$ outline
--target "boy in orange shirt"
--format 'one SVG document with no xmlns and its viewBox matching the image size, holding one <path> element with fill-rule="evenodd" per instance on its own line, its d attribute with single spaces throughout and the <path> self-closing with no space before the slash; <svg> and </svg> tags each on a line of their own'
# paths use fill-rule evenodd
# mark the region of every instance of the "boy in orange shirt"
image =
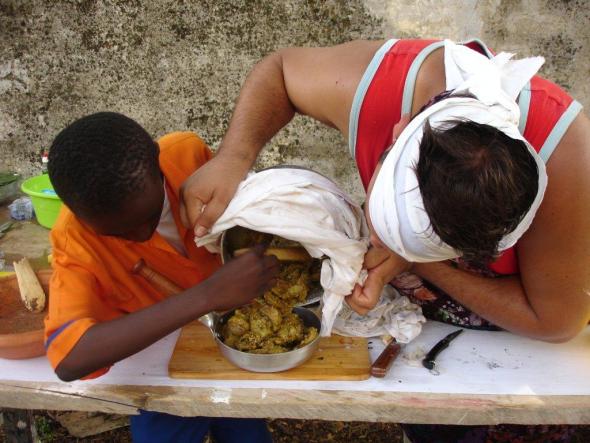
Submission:
<svg viewBox="0 0 590 443">
<path fill-rule="evenodd" d="M 136 121 L 115 113 L 98 113 L 77 120 L 58 134 L 50 150 L 48 170 L 53 186 L 65 205 L 51 233 L 54 272 L 50 285 L 49 313 L 46 322 L 46 341 L 47 355 L 59 378 L 65 381 L 101 376 L 113 364 L 140 351 L 171 332 L 213 310 L 226 310 L 245 304 L 271 287 L 279 269 L 275 257 L 263 256 L 261 249 L 241 257 L 220 268 L 217 257 L 194 245 L 192 230 L 186 230 L 180 221 L 179 194 L 181 185 L 188 176 L 212 157 L 208 147 L 193 132 L 167 134 L 156 143 Z M 142 411 L 140 415 L 130 419 L 134 442 L 200 442 L 210 429 L 219 442 L 271 441 L 263 420 L 186 418 Z M 174 297 L 166 297 L 140 276 L 131 273 L 132 266 L 142 258 L 154 269 L 186 290 Z"/>
</svg>

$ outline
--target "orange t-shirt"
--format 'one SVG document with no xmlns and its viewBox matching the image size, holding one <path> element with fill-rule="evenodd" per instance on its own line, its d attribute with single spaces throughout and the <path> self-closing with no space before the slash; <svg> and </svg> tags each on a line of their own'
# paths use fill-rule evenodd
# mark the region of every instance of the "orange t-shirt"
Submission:
<svg viewBox="0 0 590 443">
<path fill-rule="evenodd" d="M 212 157 L 211 151 L 200 138 L 191 132 L 176 132 L 163 137 L 158 141 L 160 148 L 160 168 L 165 177 L 166 191 L 176 225 L 189 257 L 181 256 L 157 231 L 148 241 L 140 243 L 109 236 L 100 236 L 78 219 L 64 206 L 51 233 L 54 272 L 50 284 L 49 312 L 45 322 L 45 338 L 48 358 L 54 369 L 72 349 L 84 333 L 94 324 L 110 320 L 157 303 L 166 298 L 141 277 L 130 272 L 134 265 L 141 257 L 151 267 L 185 289 L 194 286 L 212 274 L 219 266 L 219 259 L 204 249 L 195 247 L 193 231 L 184 228 L 179 217 L 179 188 L 187 177 Z M 108 372 L 107 367 L 85 378 L 93 378 Z"/>
</svg>

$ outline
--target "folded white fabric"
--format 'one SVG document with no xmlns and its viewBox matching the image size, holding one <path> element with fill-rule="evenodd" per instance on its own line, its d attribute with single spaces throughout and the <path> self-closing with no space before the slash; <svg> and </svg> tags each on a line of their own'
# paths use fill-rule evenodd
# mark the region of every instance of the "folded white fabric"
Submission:
<svg viewBox="0 0 590 443">
<path fill-rule="evenodd" d="M 389 335 L 401 343 L 408 343 L 421 333 L 422 325 L 426 320 L 422 313 L 421 307 L 411 302 L 406 296 L 402 296 L 391 286 L 387 285 L 382 292 L 378 305 L 365 316 L 357 315 L 345 302 L 333 325 L 333 331 L 342 335 L 369 337 L 384 335 Z"/>
<path fill-rule="evenodd" d="M 521 90 L 544 62 L 543 57 L 533 57 L 514 61 L 510 60 L 513 54 L 501 53 L 490 59 L 464 46 L 445 41 L 445 63 L 446 89 L 456 93 L 468 92 L 477 98 L 453 97 L 447 98 L 429 107 L 414 118 L 402 132 L 384 161 L 375 181 L 369 203 L 371 222 L 379 238 L 391 249 L 409 261 L 416 262 L 442 261 L 460 256 L 460 252 L 443 242 L 433 230 L 428 215 L 425 211 L 415 171 L 419 156 L 419 146 L 422 139 L 424 125 L 427 120 L 433 128 L 438 128 L 453 120 L 468 120 L 492 126 L 514 139 L 523 141 L 537 164 L 539 180 L 537 196 L 529 210 L 515 230 L 504 237 L 499 246 L 502 251 L 514 245 L 529 227 L 542 200 L 547 183 L 547 177 L 544 163 L 533 148 L 518 131 L 520 112 L 515 100 Z"/>
<path fill-rule="evenodd" d="M 340 310 L 345 296 L 351 293 L 362 269 L 364 255 L 368 247 L 367 230 L 362 209 L 331 181 L 318 173 L 298 168 L 278 168 L 250 174 L 240 185 L 235 196 L 225 211 L 212 228 L 209 234 L 196 240 L 198 246 L 205 246 L 212 251 L 218 251 L 217 241 L 223 231 L 237 225 L 257 231 L 277 235 L 300 243 L 315 258 L 326 256 L 321 268 L 321 284 L 324 289 L 322 315 L 322 336 L 330 335 L 335 317 Z"/>
</svg>

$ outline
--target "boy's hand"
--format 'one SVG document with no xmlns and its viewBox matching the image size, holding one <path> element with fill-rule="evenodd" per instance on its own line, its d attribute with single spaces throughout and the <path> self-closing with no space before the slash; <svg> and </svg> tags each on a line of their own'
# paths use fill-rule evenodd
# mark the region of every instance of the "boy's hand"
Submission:
<svg viewBox="0 0 590 443">
<path fill-rule="evenodd" d="M 263 255 L 265 247 L 259 244 L 249 252 L 227 263 L 208 279 L 204 284 L 213 286 L 213 293 L 210 300 L 211 310 L 224 311 L 244 305 L 274 286 L 279 272 L 279 260 L 273 255 L 267 256 Z"/>
<path fill-rule="evenodd" d="M 121 317 L 95 324 L 85 332 L 75 346 L 56 368 L 56 373 L 63 381 L 72 381 L 97 371 L 138 352 L 171 332 L 213 310 L 226 310 L 246 304 L 271 287 L 275 282 L 279 269 L 279 263 L 275 256 L 263 256 L 264 246 L 258 246 L 248 253 L 228 263 L 205 281 L 177 295 L 169 297 L 153 305 Z"/>
</svg>

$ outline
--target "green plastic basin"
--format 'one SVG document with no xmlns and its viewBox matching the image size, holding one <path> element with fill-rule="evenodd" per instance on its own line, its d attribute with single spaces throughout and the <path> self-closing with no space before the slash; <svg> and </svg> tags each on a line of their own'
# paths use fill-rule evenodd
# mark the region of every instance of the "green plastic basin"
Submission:
<svg viewBox="0 0 590 443">
<path fill-rule="evenodd" d="M 40 225 L 50 229 L 53 227 L 61 208 L 62 202 L 55 192 L 47 174 L 32 177 L 23 182 L 21 186 L 21 190 L 30 196 L 37 219 Z"/>
</svg>

